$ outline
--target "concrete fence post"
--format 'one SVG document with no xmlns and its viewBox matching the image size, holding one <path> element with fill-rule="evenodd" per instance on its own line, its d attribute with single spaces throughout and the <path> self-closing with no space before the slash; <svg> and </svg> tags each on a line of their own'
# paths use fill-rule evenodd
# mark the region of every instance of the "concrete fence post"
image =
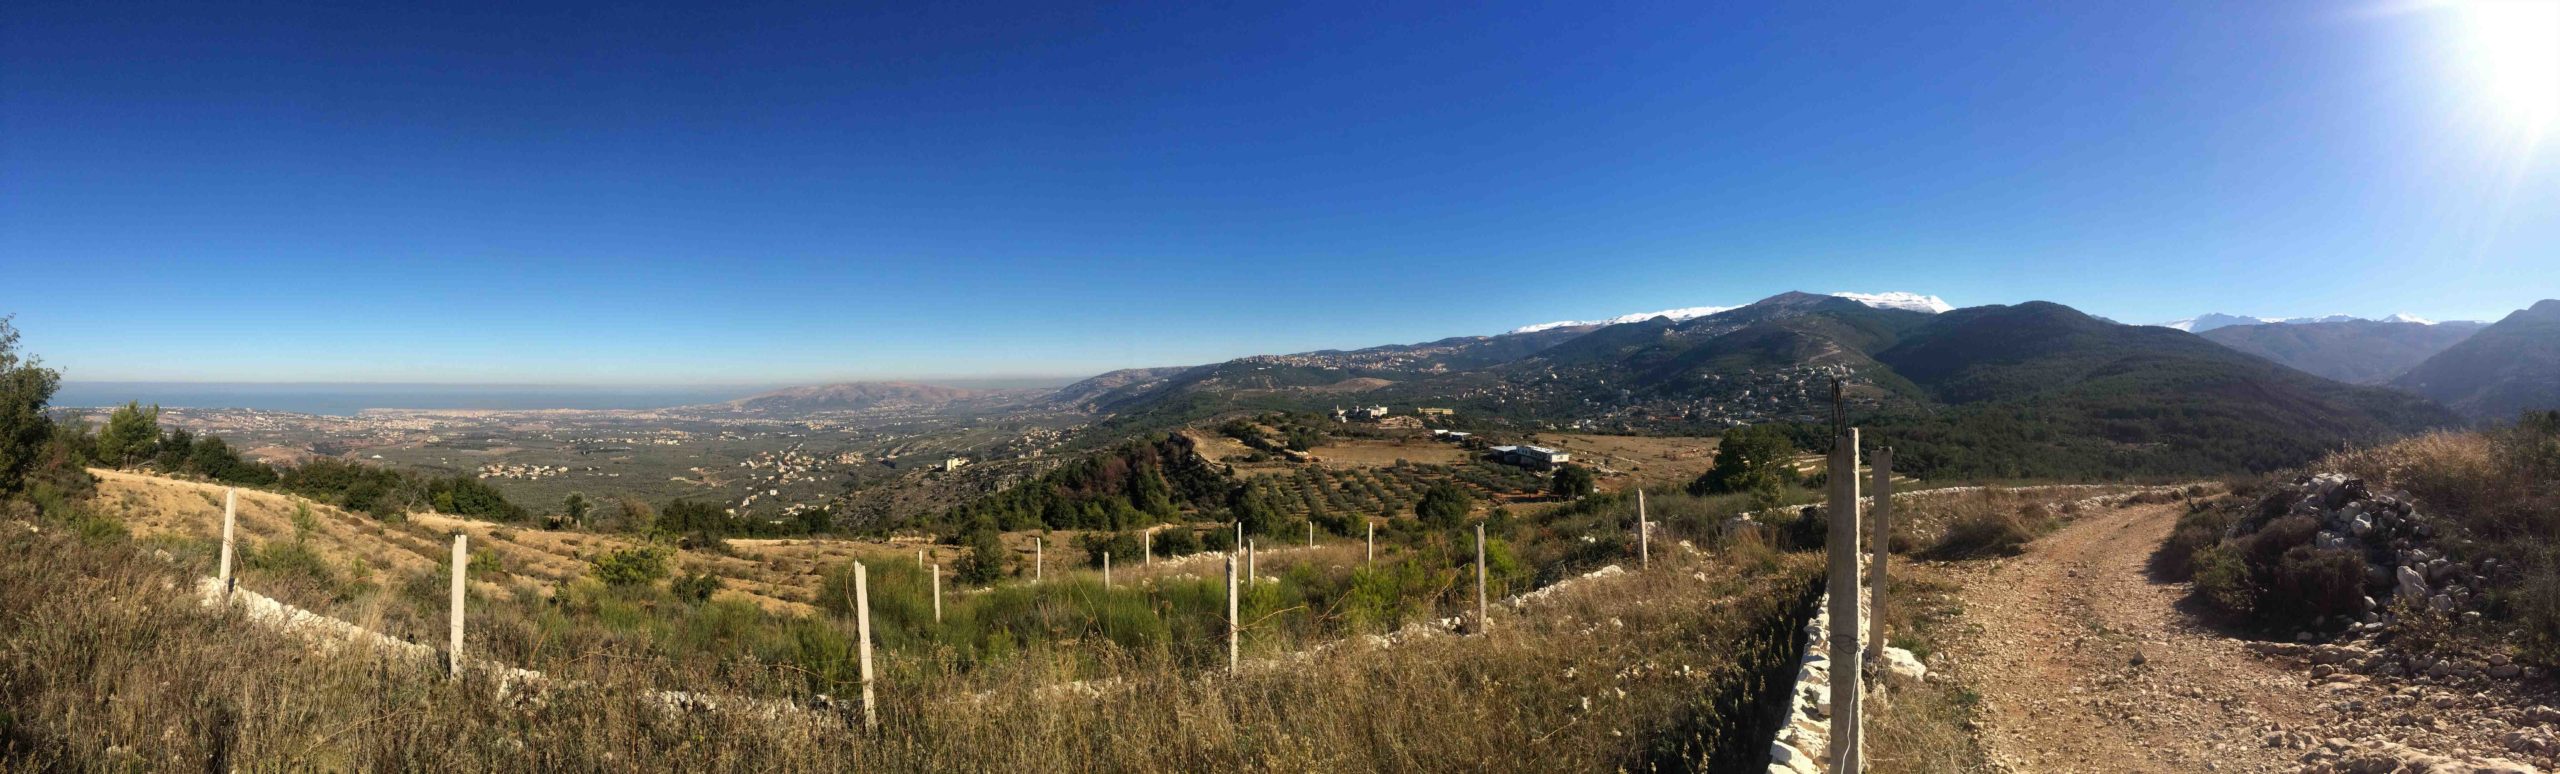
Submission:
<svg viewBox="0 0 2560 774">
<path fill-rule="evenodd" d="M 1640 567 L 1649 569 L 1649 523 L 1646 511 L 1646 504 L 1644 492 L 1639 485 L 1637 490 L 1638 508 L 1638 520 Z"/>
<path fill-rule="evenodd" d="M 919 548 L 917 554 L 918 564 L 919 568 L 924 568 L 928 566 L 927 553 L 927 549 Z"/>
<path fill-rule="evenodd" d="M 1038 583 L 1045 578 L 1045 542 L 1043 538 L 1035 537 L 1035 575 L 1034 582 Z"/>
<path fill-rule="evenodd" d="M 218 574 L 222 590 L 226 597 L 236 586 L 236 581 L 233 576 L 233 565 L 235 549 L 236 509 L 236 489 L 226 489 L 223 520 L 221 534 L 221 551 Z"/>
<path fill-rule="evenodd" d="M 450 677 L 459 677 L 462 669 L 465 632 L 465 606 L 467 554 L 467 534 L 455 534 L 453 544 L 450 589 L 448 665 Z"/>
<path fill-rule="evenodd" d="M 1365 548 L 1365 563 L 1374 564 L 1374 543 L 1375 523 L 1363 520 L 1366 527 Z"/>
<path fill-rule="evenodd" d="M 1226 560 L 1227 641 L 1231 674 L 1240 671 L 1239 643 L 1240 631 L 1237 570 L 1239 565 L 1235 553 L 1229 553 Z"/>
<path fill-rule="evenodd" d="M 1155 528 L 1151 527 L 1142 531 L 1142 564 L 1152 567 L 1153 556 L 1152 545 L 1152 534 Z"/>
<path fill-rule="evenodd" d="M 867 729 L 876 730 L 878 726 L 878 715 L 876 707 L 874 676 L 872 631 L 867 589 L 867 567 L 859 562 L 855 562 L 855 586 L 859 664 L 859 672 L 864 720 Z"/>
<path fill-rule="evenodd" d="M 1892 450 L 1888 447 L 1880 447 L 1874 452 L 1870 461 L 1873 483 L 1867 520 L 1872 524 L 1869 536 L 1872 559 L 1867 586 L 1869 615 L 1866 657 L 1870 664 L 1882 660 L 1886 643 L 1885 630 L 1888 596 L 1888 566 L 1890 558 L 1892 495 Z M 1880 691 L 1885 686 L 1880 682 L 1877 687 Z"/>
<path fill-rule="evenodd" d="M 932 595 L 934 619 L 938 625 L 943 621 L 942 586 L 942 577 L 939 564 L 937 563 L 930 566 L 932 585 Z"/>
<path fill-rule="evenodd" d="M 1246 566 L 1245 583 L 1249 586 L 1257 582 L 1258 569 L 1256 559 L 1255 544 L 1259 539 L 1248 539 L 1245 544 L 1246 548 L 1245 552 Z"/>
<path fill-rule="evenodd" d="M 1489 632 L 1487 581 L 1485 539 L 1484 526 L 1480 521 L 1476 526 L 1476 592 L 1477 624 L 1479 633 Z"/>
<path fill-rule="evenodd" d="M 1307 525 L 1307 543 L 1308 547 L 1313 548 L 1316 542 L 1315 525 L 1311 519 Z"/>
<path fill-rule="evenodd" d="M 1862 639 L 1860 615 L 1860 522 L 1858 510 L 1858 430 L 1849 427 L 1836 439 L 1826 474 L 1829 484 L 1828 589 L 1830 689 L 1832 702 L 1829 770 L 1837 774 L 1858 774 L 1862 764 Z"/>
<path fill-rule="evenodd" d="M 1102 574 L 1103 584 L 1106 590 L 1110 589 L 1112 585 L 1111 580 L 1111 557 L 1108 552 L 1104 552 L 1102 556 Z"/>
</svg>

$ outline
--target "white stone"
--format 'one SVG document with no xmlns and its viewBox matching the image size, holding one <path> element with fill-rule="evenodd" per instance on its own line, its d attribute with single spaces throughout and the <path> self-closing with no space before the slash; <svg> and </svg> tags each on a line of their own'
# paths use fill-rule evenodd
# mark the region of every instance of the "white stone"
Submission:
<svg viewBox="0 0 2560 774">
<path fill-rule="evenodd" d="M 1885 666 L 1889 674 L 1895 677 L 1915 682 L 1925 681 L 1927 677 L 1927 668 L 1911 652 L 1902 648 L 1887 646 L 1884 650 Z"/>
<path fill-rule="evenodd" d="M 1812 774 L 1816 771 L 1809 756 L 1782 742 L 1772 744 L 1771 753 L 1772 770 L 1796 772 L 1803 774 Z"/>
</svg>

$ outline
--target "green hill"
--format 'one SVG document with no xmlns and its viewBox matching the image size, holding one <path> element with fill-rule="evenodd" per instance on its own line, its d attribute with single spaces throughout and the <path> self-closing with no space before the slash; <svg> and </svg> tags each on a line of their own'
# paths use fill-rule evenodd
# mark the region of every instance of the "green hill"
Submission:
<svg viewBox="0 0 2560 774">
<path fill-rule="evenodd" d="M 2327 381 L 2172 329 L 2117 325 L 2050 302 L 1959 309 L 1933 318 L 1876 358 L 1927 392 L 1938 408 L 1880 416 L 1871 433 L 1917 469 L 1970 477 L 2184 475 L 2266 470 L 2301 463 L 2345 443 L 2376 440 L 2460 421 L 2443 407 L 2406 393 Z"/>
</svg>

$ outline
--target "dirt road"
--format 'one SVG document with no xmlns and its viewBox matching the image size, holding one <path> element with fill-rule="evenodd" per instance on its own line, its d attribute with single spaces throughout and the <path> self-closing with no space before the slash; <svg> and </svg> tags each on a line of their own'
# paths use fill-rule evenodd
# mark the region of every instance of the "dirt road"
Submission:
<svg viewBox="0 0 2560 774">
<path fill-rule="evenodd" d="M 2308 686 L 2302 676 L 2250 653 L 2241 641 L 2202 629 L 2177 608 L 2186 584 L 2154 582 L 2146 571 L 2147 560 L 2171 531 L 2182 504 L 2134 506 L 2095 512 L 2036 542 L 2023 556 L 1961 570 L 1966 627 L 1951 649 L 1954 675 L 1980 692 L 1985 726 L 1979 732 L 1996 765 L 2023 772 L 2117 772 L 2294 771 L 2300 751 L 2265 744 L 2267 735 L 2296 729 L 2314 732 L 2336 696 Z"/>
</svg>

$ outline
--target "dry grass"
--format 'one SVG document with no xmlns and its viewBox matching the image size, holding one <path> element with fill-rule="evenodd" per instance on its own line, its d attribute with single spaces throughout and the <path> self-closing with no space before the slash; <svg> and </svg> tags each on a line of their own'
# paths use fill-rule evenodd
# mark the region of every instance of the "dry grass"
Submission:
<svg viewBox="0 0 2560 774">
<path fill-rule="evenodd" d="M 2377 488 L 2405 489 L 2424 498 L 2430 507 L 2468 510 L 2519 496 L 2517 490 L 2524 482 L 2515 481 L 2501 466 L 2495 443 L 2487 434 L 2471 432 L 2436 432 L 2385 445 L 2357 448 L 2331 455 L 2315 467 L 2363 479 Z"/>
<path fill-rule="evenodd" d="M 1574 454 L 1578 463 L 1601 464 L 1631 474 L 1649 484 L 1685 485 L 1712 467 L 1718 439 L 1710 437 L 1601 435 L 1572 433 L 1540 433 L 1533 436 L 1531 442 L 1563 449 Z"/>
<path fill-rule="evenodd" d="M 1886 701 L 1878 702 L 1867 723 L 1868 762 L 1872 770 L 1911 774 L 1949 774 L 1989 770 L 1989 761 L 1980 740 L 1974 733 L 1979 711 L 1979 697 L 1970 688 L 1942 677 L 1918 684 L 1894 682 Z M 1956 625 L 1963 611 L 1954 593 L 1960 587 L 1938 570 L 1922 564 L 1897 570 L 1896 603 L 1888 607 L 1888 631 L 1891 643 L 1925 658 L 1938 649 L 1949 627 Z"/>
<path fill-rule="evenodd" d="M 2364 480 L 2373 490 L 2406 490 L 2419 511 L 2454 529 L 2457 540 L 2440 540 L 2456 560 L 2476 565 L 2494 558 L 2501 567 L 2485 581 L 2490 619 L 2498 630 L 2474 633 L 2519 648 L 2520 656 L 2543 665 L 2560 665 L 2560 415 L 2529 417 L 2517 425 L 2486 432 L 2437 433 L 2332 455 L 2314 468 L 2342 472 Z"/>
<path fill-rule="evenodd" d="M 193 568 L 156 561 L 132 543 L 11 527 L 0 536 L 0 768 L 43 770 L 293 768 L 388 770 L 1327 770 L 1687 770 L 1714 755 L 1755 755 L 1769 730 L 1750 715 L 1791 670 L 1795 621 L 1811 593 L 1810 556 L 1775 557 L 1773 572 L 1746 572 L 1704 556 L 1657 563 L 1658 571 L 1588 581 L 1522 613 L 1501 615 L 1487 637 L 1425 637 L 1382 650 L 1359 643 L 1276 661 L 1237 676 L 1169 669 L 1158 655 L 1083 643 L 1076 654 L 1050 647 L 966 665 L 929 649 L 885 654 L 880 730 L 868 733 L 845 703 L 782 721 L 739 712 L 673 712 L 646 697 L 648 689 L 672 685 L 707 692 L 809 698 L 805 675 L 744 659 L 713 667 L 605 657 L 578 676 L 592 686 L 504 702 L 483 675 L 449 683 L 431 671 L 350 654 L 329 655 L 200 607 L 180 593 Z M 1056 689 L 1074 679 L 1093 690 Z"/>
<path fill-rule="evenodd" d="M 1323 466 L 1337 468 L 1394 466 L 1401 460 L 1419 464 L 1452 465 L 1467 461 L 1474 453 L 1453 444 L 1431 440 L 1428 436 L 1384 439 L 1365 439 L 1339 438 L 1310 450 Z"/>
</svg>

